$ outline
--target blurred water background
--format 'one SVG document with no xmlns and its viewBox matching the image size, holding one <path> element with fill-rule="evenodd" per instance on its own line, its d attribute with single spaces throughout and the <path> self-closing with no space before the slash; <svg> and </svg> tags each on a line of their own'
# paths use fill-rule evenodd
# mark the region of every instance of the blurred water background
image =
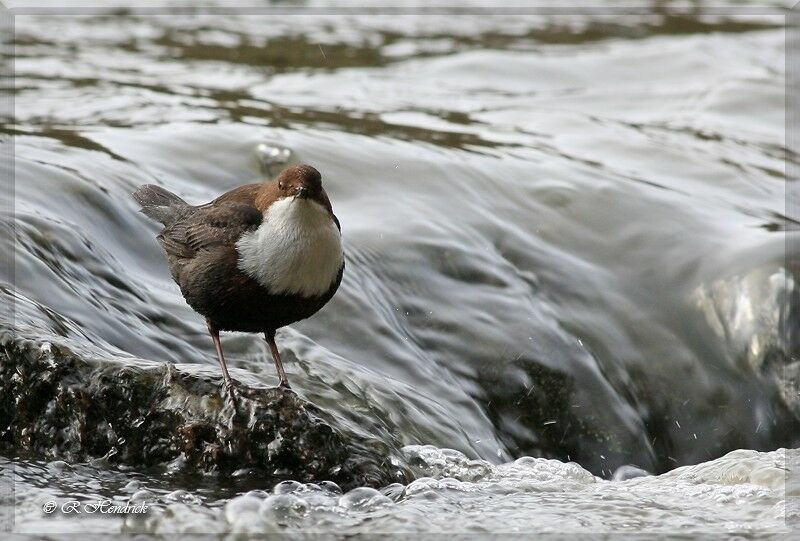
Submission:
<svg viewBox="0 0 800 541">
<path fill-rule="evenodd" d="M 406 485 L 342 496 L 330 487 L 285 484 L 259 490 L 210 479 L 188 486 L 170 476 L 6 456 L 16 473 L 16 531 L 221 531 L 231 530 L 452 531 L 516 531 L 687 530 L 759 531 L 784 529 L 785 503 L 800 487 L 783 483 L 798 441 L 800 363 L 796 329 L 800 318 L 798 219 L 787 170 L 799 162 L 786 143 L 786 4 L 718 6 L 657 2 L 626 10 L 615 7 L 481 10 L 349 9 L 311 2 L 235 11 L 121 9 L 14 15 L 14 118 L 3 127 L 6 150 L 13 135 L 13 162 L 2 164 L 15 181 L 3 223 L 15 227 L 0 249 L 15 256 L 15 273 L 0 277 L 3 302 L 15 308 L 4 329 L 32 339 L 62 343 L 85 355 L 217 366 L 203 322 L 183 301 L 153 238 L 158 226 L 139 214 L 129 194 L 140 183 L 158 183 L 197 203 L 262 176 L 285 160 L 317 166 L 342 224 L 348 265 L 339 293 L 319 315 L 278 333 L 289 377 L 297 393 L 319 406 L 398 437 L 426 476 Z M 154 502 L 147 518 L 91 519 L 41 513 L 44 498 L 133 498 Z M 231 334 L 222 338 L 234 377 L 245 372 L 268 385 L 277 383 L 266 345 L 256 336 Z M 632 471 L 629 464 L 655 475 L 614 482 Z"/>
</svg>

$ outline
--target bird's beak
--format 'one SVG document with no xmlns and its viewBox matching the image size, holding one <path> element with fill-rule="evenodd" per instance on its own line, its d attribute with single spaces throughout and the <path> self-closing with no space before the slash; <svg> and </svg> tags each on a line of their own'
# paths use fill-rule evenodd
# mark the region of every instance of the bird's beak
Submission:
<svg viewBox="0 0 800 541">
<path fill-rule="evenodd" d="M 308 198 L 308 197 L 310 193 L 309 189 L 305 186 L 300 186 L 297 190 L 294 199 L 303 199 Z"/>
</svg>

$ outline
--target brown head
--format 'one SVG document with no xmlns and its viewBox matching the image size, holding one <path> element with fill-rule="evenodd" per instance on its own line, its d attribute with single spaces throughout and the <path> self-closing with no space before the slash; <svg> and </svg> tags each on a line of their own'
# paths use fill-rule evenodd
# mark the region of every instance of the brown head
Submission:
<svg viewBox="0 0 800 541">
<path fill-rule="evenodd" d="M 330 201 L 322 186 L 322 180 L 320 172 L 310 165 L 301 164 L 291 166 L 285 169 L 274 179 L 263 184 L 259 194 L 256 199 L 256 204 L 262 211 L 273 202 L 288 197 L 299 199 L 307 199 L 318 203 L 332 212 Z"/>
</svg>

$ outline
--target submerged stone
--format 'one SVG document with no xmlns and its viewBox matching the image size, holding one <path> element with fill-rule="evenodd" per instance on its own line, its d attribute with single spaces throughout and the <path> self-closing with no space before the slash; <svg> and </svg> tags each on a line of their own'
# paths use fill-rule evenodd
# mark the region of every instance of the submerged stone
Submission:
<svg viewBox="0 0 800 541">
<path fill-rule="evenodd" d="M 62 345 L 37 343 L 16 338 L 0 339 L 0 449 L 22 455 L 70 461 L 93 461 L 142 467 L 163 466 L 175 472 L 216 472 L 231 474 L 244 468 L 274 480 L 332 481 L 347 489 L 359 486 L 382 486 L 406 479 L 406 471 L 391 451 L 398 448 L 393 442 L 374 441 L 350 429 L 332 413 L 324 412 L 289 390 L 237 386 L 237 403 L 235 409 L 222 392 L 221 378 L 211 378 L 192 365 L 173 365 L 127 359 L 91 359 L 78 356 Z"/>
</svg>

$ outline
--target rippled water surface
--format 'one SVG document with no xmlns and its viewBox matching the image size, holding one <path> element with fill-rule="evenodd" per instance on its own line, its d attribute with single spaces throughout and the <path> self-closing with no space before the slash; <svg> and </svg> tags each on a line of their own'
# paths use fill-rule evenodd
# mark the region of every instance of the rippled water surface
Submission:
<svg viewBox="0 0 800 541">
<path fill-rule="evenodd" d="M 661 6 L 646 13 L 391 13 L 320 10 L 236 13 L 17 15 L 15 19 L 15 120 L 3 128 L 13 139 L 14 211 L 2 219 L 17 226 L 0 249 L 15 254 L 15 277 L 3 276 L 2 301 L 14 303 L 15 317 L 2 325 L 30 339 L 57 341 L 85 354 L 217 366 L 203 320 L 185 305 L 154 239 L 158 226 L 139 213 L 129 193 L 142 183 L 158 183 L 197 203 L 279 169 L 282 158 L 317 166 L 342 226 L 348 265 L 340 291 L 317 316 L 278 332 L 288 374 L 299 395 L 377 433 L 393 433 L 420 468 L 417 481 L 343 496 L 333 487 L 285 484 L 258 488 L 212 478 L 187 480 L 88 465 L 16 460 L 18 531 L 255 531 L 283 529 L 362 531 L 447 531 L 455 520 L 464 531 L 773 530 L 784 528 L 785 498 L 798 492 L 782 483 L 800 436 L 790 428 L 800 418 L 798 343 L 788 338 L 800 319 L 800 262 L 790 250 L 800 217 L 787 211 L 787 167 L 799 162 L 785 142 L 785 22 L 779 11 L 676 9 Z M 48 498 L 127 499 L 153 501 L 148 516 L 106 519 L 41 514 L 41 501 Z M 231 334 L 222 338 L 233 376 L 277 384 L 267 346 L 256 336 Z M 635 469 L 660 475 L 610 481 Z"/>
</svg>

